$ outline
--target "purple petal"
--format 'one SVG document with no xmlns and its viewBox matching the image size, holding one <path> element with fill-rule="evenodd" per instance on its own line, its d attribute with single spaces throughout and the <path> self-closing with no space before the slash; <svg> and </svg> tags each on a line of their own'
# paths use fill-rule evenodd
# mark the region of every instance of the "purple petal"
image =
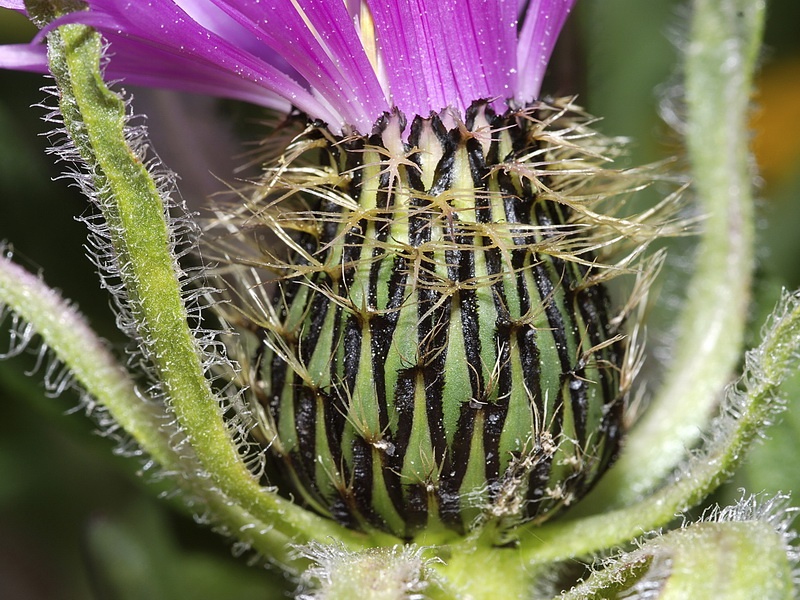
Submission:
<svg viewBox="0 0 800 600">
<path fill-rule="evenodd" d="M 199 93 L 236 99 L 286 112 L 291 109 L 291 104 L 283 96 L 265 89 L 262 84 L 242 78 L 232 72 L 225 71 L 196 61 L 189 57 L 178 56 L 128 38 L 117 38 L 112 41 L 112 57 L 106 69 L 108 79 L 120 79 L 138 85 Z M 142 68 L 143 63 L 149 64 L 147 69 Z"/>
<path fill-rule="evenodd" d="M 411 0 L 407 2 L 386 2 L 382 0 L 367 0 L 374 18 L 377 40 L 385 61 L 393 102 L 406 114 L 425 114 L 452 106 L 462 111 L 473 101 L 482 98 L 505 98 L 514 95 L 517 6 L 514 2 L 475 0 Z"/>
<path fill-rule="evenodd" d="M 375 24 L 376 43 L 385 63 L 391 94 L 391 102 L 406 114 L 426 114 L 431 110 L 439 110 L 447 105 L 446 94 L 436 63 L 433 59 L 432 52 L 423 36 L 423 15 L 421 10 L 416 11 L 406 2 L 385 2 L 381 0 L 368 0 Z M 421 113 L 416 109 L 425 105 L 428 110 Z"/>
<path fill-rule="evenodd" d="M 237 47 L 274 64 L 274 61 L 282 61 L 280 55 L 266 46 L 255 36 L 229 16 L 211 0 L 178 0 L 174 2 L 196 22 L 201 26 L 229 42 L 234 42 Z"/>
<path fill-rule="evenodd" d="M 169 87 L 173 89 L 204 90 L 219 96 L 238 98 L 248 97 L 251 101 L 268 106 L 276 106 L 276 94 L 314 117 L 337 125 L 342 122 L 341 116 L 331 110 L 305 87 L 271 64 L 238 47 L 239 39 L 227 40 L 201 26 L 176 4 L 167 0 L 131 3 L 126 0 L 90 0 L 91 11 L 71 14 L 70 18 L 95 27 L 106 35 L 111 44 L 112 58 L 107 72 L 113 76 L 126 76 L 131 83 L 143 83 L 154 79 L 148 72 L 155 68 L 162 73 L 154 78 L 160 81 L 165 74 L 170 73 Z M 117 69 L 115 65 L 114 53 L 126 59 L 126 67 Z M 165 65 L 155 65 L 152 57 L 154 52 Z M 211 76 L 207 84 L 201 84 L 202 78 Z M 256 95 L 256 86 L 261 88 L 261 98 Z M 137 44 L 124 44 L 123 39 Z"/>
<path fill-rule="evenodd" d="M 149 0 L 87 0 L 90 10 L 77 12 L 58 20 L 54 26 L 77 21 L 98 28 L 111 43 L 110 77 L 124 77 L 128 81 L 237 98 L 284 110 L 292 105 L 338 130 L 348 124 L 366 133 L 382 112 L 396 106 L 408 116 L 453 108 L 463 112 L 475 100 L 530 102 L 538 95 L 544 71 L 561 27 L 576 0 Z M 42 47 L 11 46 L 0 50 L 0 67 L 44 71 Z M 24 10 L 23 0 L 0 0 L 0 7 Z"/>
<path fill-rule="evenodd" d="M 438 3 L 440 34 L 437 38 L 448 55 L 450 71 L 454 76 L 461 102 L 466 105 L 477 99 L 504 97 L 512 96 L 513 66 L 516 44 L 516 17 L 514 7 L 510 2 L 486 2 L 482 0 L 448 0 Z"/>
<path fill-rule="evenodd" d="M 16 44 L 0 46 L 0 68 L 11 69 L 44 73 L 48 72 L 48 65 L 45 46 L 30 44 Z"/>
<path fill-rule="evenodd" d="M 340 0 L 322 2 L 311 0 L 297 0 L 293 2 L 272 2 L 267 6 L 258 0 L 212 0 L 264 43 L 280 54 L 329 102 L 342 114 L 344 121 L 368 129 L 374 121 L 388 106 L 383 91 L 369 62 L 346 7 Z"/>
<path fill-rule="evenodd" d="M 517 50 L 517 65 L 519 76 L 516 98 L 519 103 L 528 103 L 538 97 L 543 77 L 557 39 L 565 21 L 576 0 L 530 0 L 523 26 L 520 32 Z"/>
</svg>

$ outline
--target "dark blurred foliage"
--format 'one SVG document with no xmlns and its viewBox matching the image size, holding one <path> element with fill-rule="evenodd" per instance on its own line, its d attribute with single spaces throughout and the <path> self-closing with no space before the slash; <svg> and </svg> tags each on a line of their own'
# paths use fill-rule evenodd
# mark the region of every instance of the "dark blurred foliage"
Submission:
<svg viewBox="0 0 800 600">
<path fill-rule="evenodd" d="M 280 576 L 232 557 L 229 543 L 194 522 L 171 502 L 153 499 L 163 489 L 137 476 L 138 460 L 113 455 L 114 442 L 97 435 L 94 423 L 81 413 L 76 396 L 44 397 L 40 374 L 24 375 L 36 363 L 32 355 L 0 363 L 0 597 L 16 600 L 226 598 L 276 599 L 291 588 Z M 665 97 L 679 98 L 680 40 L 685 31 L 686 3 L 667 0 L 583 0 L 562 41 L 550 80 L 553 91 L 580 94 L 580 102 L 604 119 L 597 126 L 605 134 L 632 138 L 631 164 L 640 164 L 682 154 L 679 137 L 658 116 Z M 79 305 L 97 331 L 122 351 L 126 342 L 114 328 L 113 315 L 84 249 L 86 230 L 75 218 L 90 211 L 86 202 L 66 180 L 54 180 L 64 168 L 46 155 L 48 125 L 39 120 L 45 111 L 32 105 L 43 101 L 46 80 L 38 75 L 0 71 L 0 239 L 11 243 L 19 260 Z M 800 37 L 800 4 L 793 0 L 771 0 L 759 93 L 753 100 L 759 111 L 754 119 L 760 176 L 758 272 L 752 323 L 753 340 L 782 287 L 800 288 Z M 135 109 L 147 114 L 157 149 L 165 162 L 181 175 L 183 196 L 195 207 L 204 204 L 198 198 L 225 187 L 220 181 L 235 182 L 234 166 L 247 160 L 241 155 L 256 138 L 258 111 L 239 105 L 160 92 L 136 91 Z M 729 486 L 718 495 L 724 502 L 734 497 L 738 485 L 755 492 L 800 489 L 800 399 L 800 381 L 786 388 L 791 408 Z M 671 248 L 674 257 L 656 302 L 654 346 L 658 346 L 679 298 L 681 271 L 690 268 L 691 240 L 682 240 Z M 0 11 L 0 42 L 29 41 L 34 31 L 20 16 Z"/>
</svg>

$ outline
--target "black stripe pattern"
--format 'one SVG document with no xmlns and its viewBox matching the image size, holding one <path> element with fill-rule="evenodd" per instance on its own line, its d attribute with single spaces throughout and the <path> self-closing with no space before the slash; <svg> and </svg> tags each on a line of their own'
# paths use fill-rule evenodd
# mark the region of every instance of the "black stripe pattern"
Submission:
<svg viewBox="0 0 800 600">
<path fill-rule="evenodd" d="M 275 331 L 262 332 L 269 349 L 258 349 L 259 373 L 266 390 L 263 403 L 271 421 L 270 453 L 308 505 L 353 528 L 378 528 L 408 539 L 424 529 L 466 531 L 488 518 L 547 518 L 585 494 L 612 460 L 619 443 L 623 404 L 619 377 L 625 348 L 609 319 L 609 302 L 603 285 L 594 283 L 591 252 L 575 250 L 590 245 L 572 209 L 558 199 L 571 179 L 548 165 L 554 153 L 534 111 L 495 116 L 484 102 L 474 104 L 464 122 L 447 127 L 439 117 L 415 118 L 405 139 L 403 115 L 386 114 L 370 137 L 322 144 L 322 164 L 338 176 L 325 188 L 333 193 L 309 194 L 304 232 L 297 237 L 289 275 L 281 280 L 275 301 L 281 323 Z"/>
</svg>

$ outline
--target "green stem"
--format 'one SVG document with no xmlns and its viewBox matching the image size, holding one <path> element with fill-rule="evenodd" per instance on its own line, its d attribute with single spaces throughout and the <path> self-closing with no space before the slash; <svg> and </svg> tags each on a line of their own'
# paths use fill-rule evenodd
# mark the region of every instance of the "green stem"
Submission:
<svg viewBox="0 0 800 600">
<path fill-rule="evenodd" d="M 626 597 L 639 597 L 635 592 L 647 590 L 646 597 L 661 600 L 678 600 L 689 598 L 694 600 L 739 599 L 789 600 L 794 597 L 791 567 L 787 558 L 784 540 L 769 522 L 753 521 L 740 522 L 712 522 L 695 524 L 645 543 L 637 550 L 616 559 L 604 569 L 595 572 L 582 583 L 559 596 L 557 600 L 596 600 Z"/>
<path fill-rule="evenodd" d="M 202 468 L 194 477 L 208 477 L 224 498 L 232 504 L 230 531 L 235 535 L 242 524 L 237 513 L 243 512 L 270 527 L 247 534 L 248 539 L 261 534 L 303 543 L 316 538 L 332 537 L 354 547 L 365 545 L 364 537 L 305 510 L 260 485 L 244 463 L 222 415 L 223 410 L 204 374 L 202 354 L 187 322 L 187 314 L 181 292 L 180 269 L 173 251 L 173 242 L 164 200 L 150 174 L 125 140 L 125 106 L 123 101 L 105 86 L 99 67 L 102 45 L 101 37 L 90 28 L 79 25 L 66 25 L 48 35 L 50 66 L 59 88 L 61 109 L 66 129 L 91 173 L 98 202 L 109 229 L 120 277 L 125 287 L 128 305 L 137 323 L 141 349 L 154 366 L 170 409 L 174 412 Z M 28 11 L 47 21 L 53 16 L 51 3 L 29 2 Z M 282 558 L 289 559 L 286 549 Z"/>
<path fill-rule="evenodd" d="M 269 526 L 256 520 L 239 509 L 228 506 L 219 493 L 204 486 L 204 481 L 191 477 L 195 473 L 184 451 L 178 454 L 170 442 L 170 436 L 175 433 L 170 425 L 171 418 L 161 404 L 145 400 L 137 393 L 135 384 L 78 311 L 45 283 L 5 257 L 0 257 L 0 301 L 33 328 L 56 358 L 68 366 L 71 376 L 90 396 L 107 410 L 117 424 L 141 446 L 188 493 L 202 501 L 213 514 L 226 516 L 225 522 L 229 529 L 241 529 L 243 535 L 257 550 L 282 555 L 289 540 L 277 535 L 252 536 L 249 532 L 256 527 L 268 531 Z"/>
<path fill-rule="evenodd" d="M 5 257 L 0 257 L 0 303 L 4 304 L 31 326 L 57 358 L 69 367 L 72 377 L 102 405 L 107 408 L 118 424 L 144 447 L 148 448 L 148 452 L 159 464 L 172 466 L 174 453 L 162 428 L 168 417 L 156 404 L 144 402 L 137 396 L 135 384 L 77 310 L 39 279 Z"/>
<path fill-rule="evenodd" d="M 466 541 L 440 550 L 443 557 L 443 563 L 430 565 L 442 576 L 440 587 L 428 593 L 433 600 L 455 600 L 459 599 L 482 600 L 498 599 L 511 600 L 527 600 L 534 597 L 532 592 L 536 579 L 551 565 L 533 565 L 524 562 L 523 558 L 515 548 L 495 548 Z"/>
<path fill-rule="evenodd" d="M 696 446 L 731 375 L 741 357 L 753 267 L 754 222 L 748 120 L 753 75 L 763 28 L 765 8 L 764 0 L 695 0 L 686 63 L 687 143 L 696 193 L 704 216 L 702 234 L 680 324 L 675 355 L 664 382 L 652 404 L 628 436 L 622 456 L 583 505 L 585 511 L 598 512 L 605 508 L 629 504 L 655 487 L 676 467 L 688 448 Z"/>
</svg>

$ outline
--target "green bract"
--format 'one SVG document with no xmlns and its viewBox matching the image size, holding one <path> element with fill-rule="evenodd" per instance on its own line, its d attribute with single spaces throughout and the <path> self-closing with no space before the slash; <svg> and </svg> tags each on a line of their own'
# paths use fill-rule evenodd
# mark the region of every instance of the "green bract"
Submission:
<svg viewBox="0 0 800 600">
<path fill-rule="evenodd" d="M 405 139 L 403 116 L 386 114 L 370 137 L 338 138 L 313 125 L 297 137 L 242 209 L 240 198 L 224 222 L 239 232 L 225 242 L 228 262 L 239 263 L 239 286 L 255 294 L 250 281 L 255 266 L 263 267 L 259 280 L 279 275 L 246 311 L 251 321 L 238 320 L 238 328 L 257 332 L 259 343 L 238 361 L 250 365 L 252 401 L 260 418 L 257 435 L 310 506 L 352 528 L 381 528 L 406 539 L 426 529 L 468 531 L 488 518 L 514 522 L 530 518 L 540 522 L 582 497 L 613 460 L 622 432 L 626 390 L 632 376 L 620 311 L 612 311 L 605 283 L 615 275 L 635 271 L 633 259 L 661 225 L 650 223 L 660 212 L 621 220 L 608 214 L 644 176 L 605 169 L 603 156 L 616 148 L 587 128 L 577 108 L 563 100 L 497 116 L 483 102 L 472 105 L 463 124 L 448 115 L 415 118 Z M 285 242 L 265 249 L 262 241 L 269 232 Z M 242 261 L 241 248 L 250 241 L 257 252 Z M 633 249 L 620 263 L 609 264 L 611 254 Z"/>
</svg>

